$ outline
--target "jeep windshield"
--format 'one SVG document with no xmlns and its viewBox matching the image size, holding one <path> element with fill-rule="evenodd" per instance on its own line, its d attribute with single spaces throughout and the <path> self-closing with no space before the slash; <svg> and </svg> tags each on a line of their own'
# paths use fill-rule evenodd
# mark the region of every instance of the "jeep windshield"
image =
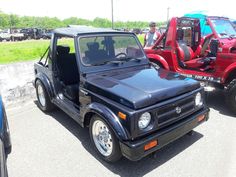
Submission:
<svg viewBox="0 0 236 177">
<path fill-rule="evenodd" d="M 229 20 L 221 19 L 211 19 L 212 25 L 213 23 L 214 28 L 216 31 L 219 37 L 222 38 L 236 37 L 236 32 Z"/>
<path fill-rule="evenodd" d="M 83 65 L 88 66 L 98 66 L 111 65 L 118 66 L 121 64 L 123 64 L 131 62 L 139 62 L 144 59 L 146 59 L 143 51 L 140 44 L 139 44 L 137 40 L 133 35 L 125 34 L 112 34 L 114 35 L 110 35 L 88 36 L 79 38 L 79 45 L 81 61 Z"/>
</svg>

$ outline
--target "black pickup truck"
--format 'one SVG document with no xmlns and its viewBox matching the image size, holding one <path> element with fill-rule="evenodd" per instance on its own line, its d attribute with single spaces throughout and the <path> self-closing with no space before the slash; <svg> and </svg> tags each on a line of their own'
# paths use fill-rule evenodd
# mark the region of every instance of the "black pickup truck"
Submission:
<svg viewBox="0 0 236 177">
<path fill-rule="evenodd" d="M 52 111 L 55 106 L 59 107 L 83 127 L 89 127 L 90 137 L 95 149 L 102 158 L 110 163 L 119 160 L 122 156 L 135 161 L 157 150 L 180 137 L 186 134 L 200 124 L 208 120 L 209 109 L 205 105 L 203 89 L 200 86 L 199 82 L 157 67 L 155 64 L 149 62 L 137 37 L 132 33 L 97 28 L 77 27 L 60 28 L 53 31 L 50 46 L 40 61 L 36 63 L 34 67 L 35 73 L 35 85 L 39 108 L 43 111 Z"/>
</svg>

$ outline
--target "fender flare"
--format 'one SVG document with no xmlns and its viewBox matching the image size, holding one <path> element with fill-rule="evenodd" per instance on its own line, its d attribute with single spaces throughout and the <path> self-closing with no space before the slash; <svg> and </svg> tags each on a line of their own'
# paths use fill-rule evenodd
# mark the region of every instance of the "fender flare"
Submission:
<svg viewBox="0 0 236 177">
<path fill-rule="evenodd" d="M 39 73 L 37 73 L 34 83 L 34 86 L 36 86 L 36 85 L 37 80 L 40 80 L 43 84 L 44 85 L 46 90 L 47 90 L 48 96 L 49 94 L 49 96 L 51 100 L 54 94 L 53 93 L 52 86 L 48 78 L 45 74 Z"/>
<path fill-rule="evenodd" d="M 112 129 L 119 140 L 124 140 L 128 139 L 128 136 L 125 130 L 120 122 L 118 117 L 108 108 L 100 103 L 95 102 L 93 103 L 92 103 L 87 106 L 85 111 L 83 115 L 84 121 L 83 121 L 85 124 L 86 120 L 84 119 L 89 119 L 93 116 L 87 116 L 92 113 L 99 115 Z"/>
<path fill-rule="evenodd" d="M 226 80 L 230 74 L 233 70 L 236 70 L 236 63 L 232 63 L 232 64 L 228 66 L 225 70 L 223 75 L 222 76 L 221 82 L 224 83 L 225 83 Z"/>
<path fill-rule="evenodd" d="M 169 66 L 167 62 L 162 56 L 155 54 L 147 54 L 147 56 L 149 59 L 153 59 L 159 62 L 163 65 L 164 69 L 169 70 L 170 70 L 169 67 Z"/>
</svg>

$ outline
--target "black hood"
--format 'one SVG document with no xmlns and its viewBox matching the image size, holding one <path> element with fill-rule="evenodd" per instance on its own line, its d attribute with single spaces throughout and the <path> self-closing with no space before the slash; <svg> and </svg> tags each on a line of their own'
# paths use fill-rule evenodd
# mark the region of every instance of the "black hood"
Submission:
<svg viewBox="0 0 236 177">
<path fill-rule="evenodd" d="M 200 87 L 199 82 L 193 80 L 180 75 L 176 73 L 170 72 L 166 70 L 161 69 L 157 70 L 152 67 L 144 67 L 141 69 L 133 69 L 121 70 L 114 72 L 108 72 L 101 74 L 87 76 L 87 89 L 91 91 L 120 103 L 134 109 L 137 109 L 146 107 L 167 99 L 192 91 Z"/>
</svg>

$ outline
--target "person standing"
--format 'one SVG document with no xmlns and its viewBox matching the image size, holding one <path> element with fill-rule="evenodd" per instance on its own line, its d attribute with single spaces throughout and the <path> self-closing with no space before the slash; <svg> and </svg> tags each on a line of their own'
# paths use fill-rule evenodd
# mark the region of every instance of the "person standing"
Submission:
<svg viewBox="0 0 236 177">
<path fill-rule="evenodd" d="M 144 48 L 149 48 L 153 46 L 157 40 L 158 39 L 160 38 L 161 34 L 157 31 L 156 27 L 156 23 L 154 22 L 150 22 L 149 25 L 150 29 L 149 32 L 146 33 L 144 37 Z"/>
</svg>

